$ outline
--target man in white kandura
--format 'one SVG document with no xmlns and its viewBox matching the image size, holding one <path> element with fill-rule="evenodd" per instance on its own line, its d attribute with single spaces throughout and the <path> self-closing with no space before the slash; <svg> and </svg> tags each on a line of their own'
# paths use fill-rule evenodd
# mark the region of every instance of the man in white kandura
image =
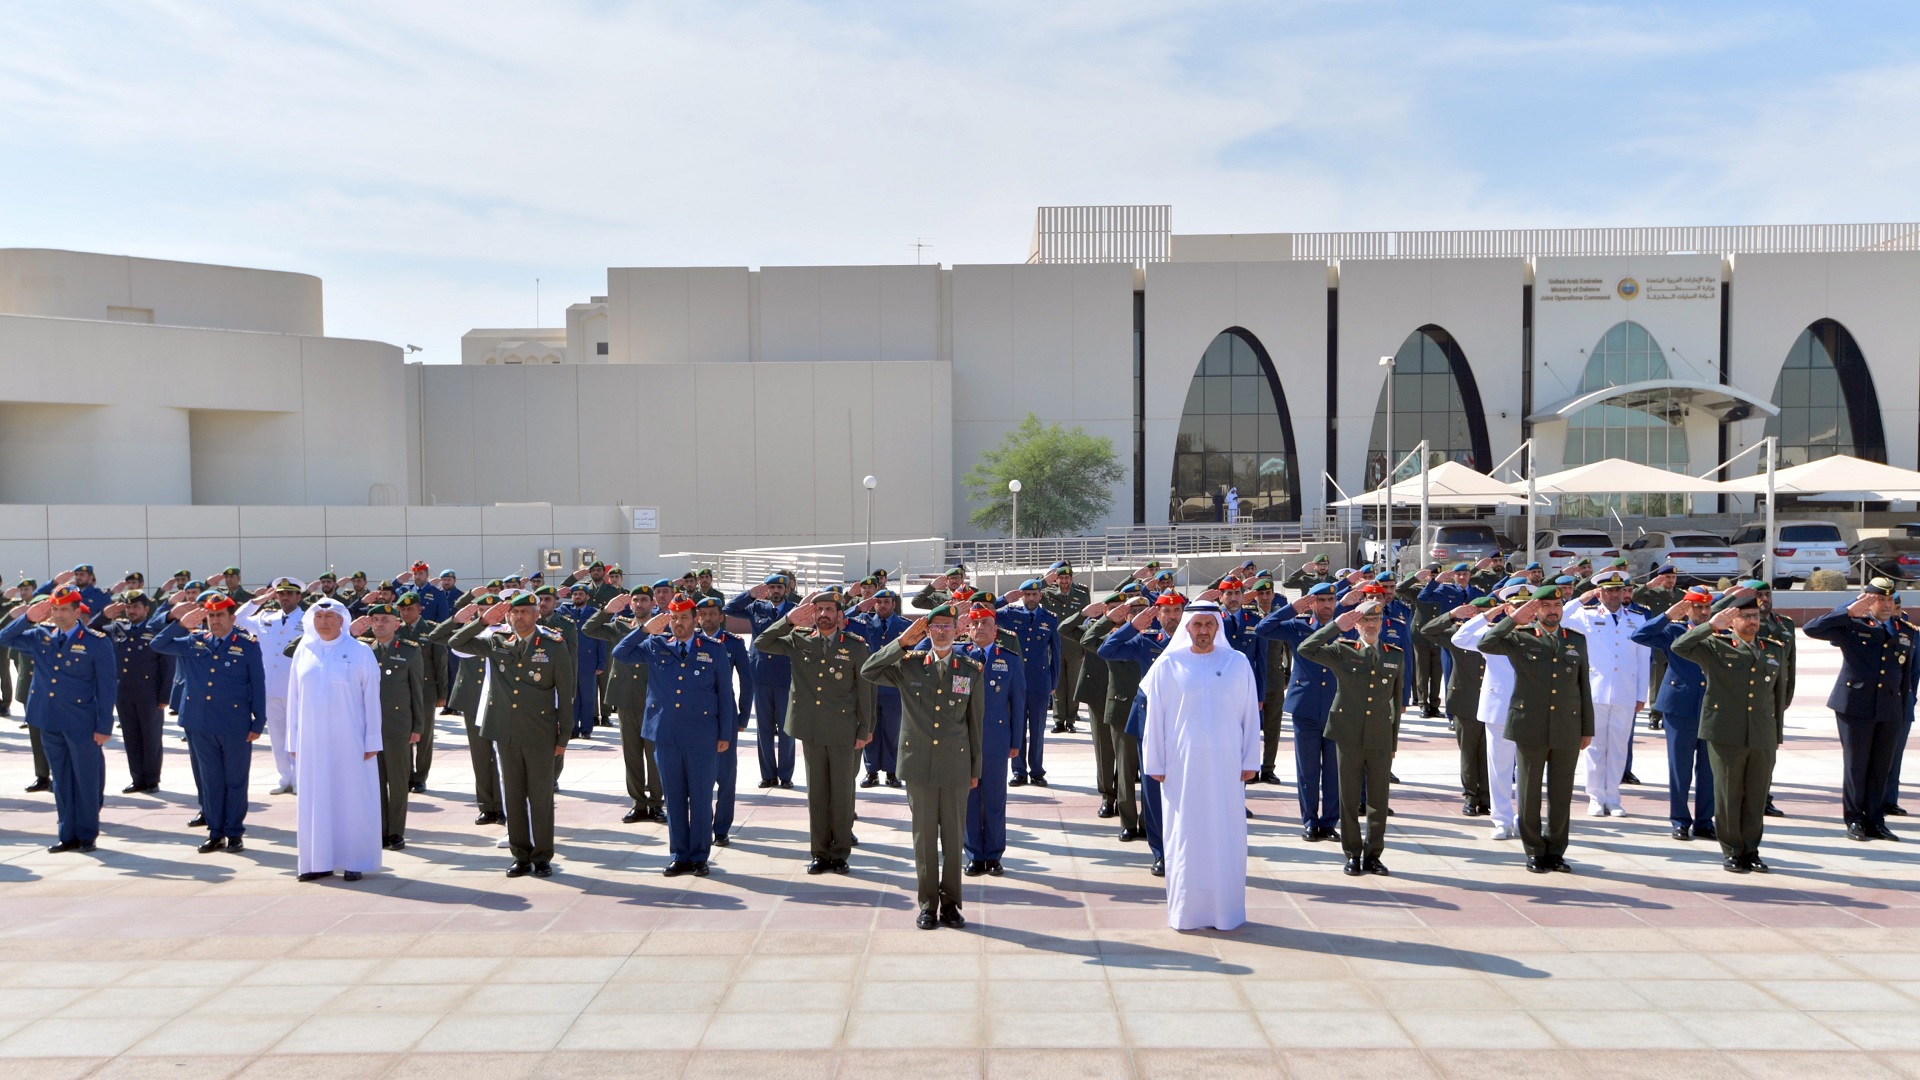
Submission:
<svg viewBox="0 0 1920 1080">
<path fill-rule="evenodd" d="M 348 882 L 381 867 L 381 804 L 376 757 L 383 744 L 379 665 L 371 649 L 348 634 L 349 610 L 337 600 L 327 599 L 314 604 L 305 614 L 305 631 L 294 654 L 288 677 L 287 729 L 297 782 L 297 836 L 299 881 L 312 881 L 342 870 Z"/>
<path fill-rule="evenodd" d="M 1162 785 L 1168 924 L 1175 929 L 1233 929 L 1245 921 L 1248 844 L 1244 782 L 1257 774 L 1261 751 L 1261 716 L 1253 674 L 1245 655 L 1223 643 L 1220 607 L 1206 602 L 1189 605 L 1174 635 L 1139 687 L 1147 705 L 1141 748 L 1142 771 Z"/>
</svg>

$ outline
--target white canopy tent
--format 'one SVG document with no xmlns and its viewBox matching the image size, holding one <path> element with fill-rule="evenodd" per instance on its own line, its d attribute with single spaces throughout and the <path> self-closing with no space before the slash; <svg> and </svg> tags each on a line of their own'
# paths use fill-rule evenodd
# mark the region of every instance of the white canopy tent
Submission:
<svg viewBox="0 0 1920 1080">
<path fill-rule="evenodd" d="M 1835 455 L 1779 470 L 1770 479 L 1765 472 L 1725 482 L 1720 489 L 1729 493 L 1797 495 L 1817 495 L 1827 493 L 1844 493 L 1873 499 L 1900 500 L 1920 499 L 1920 473 L 1847 455 Z"/>
<path fill-rule="evenodd" d="M 1721 483 L 1615 458 L 1610 458 L 1534 478 L 1532 488 L 1542 495 L 1604 495 L 1634 492 L 1696 494 L 1722 494 L 1726 489 Z M 1506 485 L 1510 491 L 1524 495 L 1528 488 L 1526 480 Z"/>
<path fill-rule="evenodd" d="M 1516 494 L 1511 486 L 1495 480 L 1462 464 L 1450 461 L 1428 468 L 1423 492 L 1422 477 L 1416 475 L 1396 482 L 1389 493 L 1383 488 L 1338 500 L 1330 504 L 1333 508 L 1355 508 L 1376 507 L 1389 497 L 1394 505 L 1405 506 L 1419 505 L 1424 497 L 1429 506 L 1516 506 L 1525 504 L 1524 494 Z"/>
</svg>

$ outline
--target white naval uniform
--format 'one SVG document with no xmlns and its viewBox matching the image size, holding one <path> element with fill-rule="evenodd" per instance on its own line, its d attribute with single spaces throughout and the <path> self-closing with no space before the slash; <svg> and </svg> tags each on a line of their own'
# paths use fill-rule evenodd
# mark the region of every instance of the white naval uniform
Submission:
<svg viewBox="0 0 1920 1080">
<path fill-rule="evenodd" d="M 303 633 L 304 612 L 298 609 L 290 613 L 277 610 L 265 611 L 261 602 L 250 600 L 236 610 L 235 624 L 253 633 L 258 640 L 265 676 L 268 733 L 278 779 L 278 786 L 291 788 L 295 786 L 295 766 L 287 726 L 289 675 L 294 661 L 284 654 L 287 646 L 300 639 Z"/>
<path fill-rule="evenodd" d="M 1513 670 L 1507 656 L 1483 655 L 1485 667 L 1478 704 L 1478 715 L 1487 728 L 1487 750 L 1491 824 L 1510 838 L 1518 835 L 1514 785 L 1517 745 L 1504 735 L 1514 681 Z M 1456 647 L 1478 652 L 1480 641 L 1492 626 L 1483 612 L 1466 621 L 1455 631 L 1452 640 Z"/>
<path fill-rule="evenodd" d="M 1632 634 L 1645 624 L 1643 617 L 1623 604 L 1618 612 L 1608 612 L 1600 602 L 1583 603 L 1577 600 L 1565 604 L 1561 624 L 1585 636 L 1594 713 L 1594 738 L 1583 754 L 1590 814 L 1621 813 L 1620 781 L 1626 769 L 1626 756 L 1638 704 L 1645 703 L 1650 674 L 1651 649 L 1632 641 Z"/>
</svg>

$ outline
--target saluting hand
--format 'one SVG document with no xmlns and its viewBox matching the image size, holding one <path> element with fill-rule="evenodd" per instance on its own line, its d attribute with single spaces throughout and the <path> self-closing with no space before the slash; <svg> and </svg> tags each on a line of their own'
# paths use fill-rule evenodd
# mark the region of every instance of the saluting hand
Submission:
<svg viewBox="0 0 1920 1080">
<path fill-rule="evenodd" d="M 910 648 L 926 638 L 927 634 L 928 620 L 924 615 L 915 619 L 908 629 L 901 634 L 900 639 L 903 648 Z"/>
<path fill-rule="evenodd" d="M 363 615 L 354 619 L 349 627 L 349 636 L 358 637 L 366 633 L 370 622 L 370 617 Z"/>
<path fill-rule="evenodd" d="M 788 612 L 787 617 L 791 625 L 804 629 L 813 629 L 818 619 L 819 609 L 810 598 L 807 602 L 798 605 Z"/>
<path fill-rule="evenodd" d="M 747 593 L 755 600 L 766 600 L 770 594 L 771 587 L 763 583 L 749 588 Z"/>
<path fill-rule="evenodd" d="M 504 622 L 510 609 L 508 603 L 503 601 L 487 607 L 481 612 L 480 617 L 487 625 L 496 626 Z"/>
<path fill-rule="evenodd" d="M 49 599 L 42 599 L 35 602 L 28 607 L 26 614 L 30 623 L 39 623 L 47 620 L 50 615 L 52 604 Z"/>
<path fill-rule="evenodd" d="M 1464 620 L 1472 617 L 1480 610 L 1469 604 L 1463 604 L 1456 607 L 1449 612 L 1450 617 L 1456 620 Z"/>
<path fill-rule="evenodd" d="M 70 570 L 57 573 L 53 579 L 56 586 L 68 584 L 75 578 L 75 572 Z"/>
<path fill-rule="evenodd" d="M 1511 617 L 1517 625 L 1530 625 L 1540 611 L 1540 602 L 1536 600 L 1528 600 L 1512 611 Z"/>
<path fill-rule="evenodd" d="M 1087 605 L 1081 612 L 1083 618 L 1090 621 L 1101 617 L 1108 611 L 1108 605 L 1098 602 Z"/>
<path fill-rule="evenodd" d="M 1361 617 L 1360 612 L 1356 609 L 1351 609 L 1338 615 L 1333 622 L 1343 632 L 1351 630 L 1357 625 Z"/>
<path fill-rule="evenodd" d="M 632 595 L 623 592 L 611 598 L 606 604 L 604 609 L 608 615 L 615 615 L 626 612 L 631 607 Z"/>
<path fill-rule="evenodd" d="M 1151 607 L 1143 607 L 1139 612 L 1131 617 L 1129 621 L 1135 630 L 1142 633 L 1147 632 L 1152 626 L 1156 616 L 1155 609 Z"/>
<path fill-rule="evenodd" d="M 1853 601 L 1848 605 L 1847 610 L 1850 615 L 1856 618 L 1871 619 L 1876 617 L 1878 597 L 1863 592 Z"/>
<path fill-rule="evenodd" d="M 124 603 L 114 602 L 105 606 L 102 613 L 107 619 L 117 619 L 124 613 L 125 607 Z"/>
<path fill-rule="evenodd" d="M 1683 600 L 1671 605 L 1664 614 L 1671 621 L 1681 621 L 1688 618 L 1693 603 Z"/>
<path fill-rule="evenodd" d="M 1734 620 L 1735 608 L 1728 607 L 1713 615 L 1710 624 L 1715 630 L 1725 630 L 1731 628 Z"/>
<path fill-rule="evenodd" d="M 643 626 L 648 634 L 657 634 L 666 630 L 668 625 L 668 614 L 664 610 L 646 621 Z"/>
<path fill-rule="evenodd" d="M 1221 589 L 1217 588 L 1210 588 L 1202 592 L 1198 598 L 1199 601 L 1206 602 L 1218 601 L 1221 596 Z"/>
<path fill-rule="evenodd" d="M 457 609 L 452 617 L 454 622 L 463 625 L 473 620 L 479 612 L 476 605 L 469 603 Z"/>
<path fill-rule="evenodd" d="M 186 610 L 180 612 L 177 618 L 178 623 L 183 627 L 190 630 L 198 628 L 204 623 L 207 612 L 205 608 L 195 604 L 187 606 Z"/>
</svg>

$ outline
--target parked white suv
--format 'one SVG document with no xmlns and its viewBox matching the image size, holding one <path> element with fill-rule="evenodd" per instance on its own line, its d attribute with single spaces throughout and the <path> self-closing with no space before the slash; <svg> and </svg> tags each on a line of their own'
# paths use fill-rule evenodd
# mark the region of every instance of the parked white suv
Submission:
<svg viewBox="0 0 1920 1080">
<path fill-rule="evenodd" d="M 1631 569 L 1636 575 L 1644 577 L 1663 564 L 1673 564 L 1681 584 L 1714 583 L 1723 578 L 1738 580 L 1746 570 L 1740 555 L 1726 538 L 1708 532 L 1648 532 L 1624 546 Z"/>
<path fill-rule="evenodd" d="M 1610 535 L 1602 531 L 1570 529 L 1566 530 L 1544 530 L 1536 533 L 1534 543 L 1535 557 L 1543 566 L 1557 570 L 1578 556 L 1586 556 L 1593 560 L 1596 571 L 1603 565 L 1602 559 L 1610 560 L 1620 555 L 1620 550 Z M 1513 557 L 1524 564 L 1524 551 Z"/>
<path fill-rule="evenodd" d="M 1837 570 L 1852 580 L 1855 575 L 1847 543 L 1838 525 L 1830 521 L 1775 520 L 1776 540 L 1772 545 L 1774 560 L 1773 586 L 1777 589 L 1790 588 L 1794 581 L 1806 581 L 1816 569 Z M 1748 522 L 1731 538 L 1743 565 L 1757 577 L 1762 571 L 1767 545 L 1765 522 Z"/>
</svg>

